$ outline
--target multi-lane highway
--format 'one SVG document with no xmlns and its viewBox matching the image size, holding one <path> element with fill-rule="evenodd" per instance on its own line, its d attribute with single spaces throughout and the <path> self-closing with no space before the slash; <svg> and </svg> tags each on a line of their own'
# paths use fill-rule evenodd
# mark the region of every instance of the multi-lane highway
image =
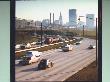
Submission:
<svg viewBox="0 0 110 82">
<path fill-rule="evenodd" d="M 42 52 L 41 59 L 44 58 L 52 60 L 52 61 L 54 64 L 55 65 L 51 68 L 49 68 L 45 70 L 39 70 L 37 69 L 38 63 L 35 63 L 31 65 L 23 66 L 16 65 L 15 68 L 15 76 L 16 82 L 28 82 L 45 81 L 63 81 L 80 70 L 87 66 L 94 61 L 95 61 L 96 57 L 96 49 L 90 49 L 92 50 L 87 49 L 90 44 L 96 45 L 96 41 L 92 39 L 89 39 L 85 38 L 81 41 L 83 42 L 79 45 L 73 45 L 73 50 L 68 52 L 64 52 L 60 49 L 51 50 Z"/>
</svg>

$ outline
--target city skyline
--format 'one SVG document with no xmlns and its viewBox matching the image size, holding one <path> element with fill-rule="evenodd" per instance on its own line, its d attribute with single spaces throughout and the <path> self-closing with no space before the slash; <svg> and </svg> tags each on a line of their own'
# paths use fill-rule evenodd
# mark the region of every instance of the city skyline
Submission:
<svg viewBox="0 0 110 82">
<path fill-rule="evenodd" d="M 98 0 L 82 0 L 84 1 L 80 0 L 79 1 L 75 0 L 58 0 L 60 1 L 56 0 L 37 0 L 35 1 L 16 1 L 16 17 L 24 19 L 37 20 L 42 21 L 44 19 L 49 19 L 49 13 L 54 13 L 55 19 L 55 20 L 59 19 L 59 14 L 61 11 L 62 15 L 62 19 L 64 23 L 69 22 L 69 9 L 77 9 L 77 16 L 78 16 L 82 15 L 86 17 L 86 14 L 95 14 L 95 17 L 97 17 L 98 13 Z M 87 19 L 83 19 L 84 21 Z"/>
</svg>

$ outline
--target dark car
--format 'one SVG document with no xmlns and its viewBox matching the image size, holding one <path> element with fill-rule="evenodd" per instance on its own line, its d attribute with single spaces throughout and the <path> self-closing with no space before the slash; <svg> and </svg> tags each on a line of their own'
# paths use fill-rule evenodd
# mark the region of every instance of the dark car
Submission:
<svg viewBox="0 0 110 82">
<path fill-rule="evenodd" d="M 29 65 L 29 60 L 31 60 L 31 58 L 29 57 L 25 57 L 25 56 L 21 59 L 23 60 L 18 63 L 21 65 Z"/>
<path fill-rule="evenodd" d="M 48 68 L 53 67 L 53 63 L 51 62 L 50 61 L 51 60 L 43 59 L 42 59 L 38 65 L 38 68 L 39 70 Z M 49 61 L 49 62 L 47 66 L 47 61 Z"/>
</svg>

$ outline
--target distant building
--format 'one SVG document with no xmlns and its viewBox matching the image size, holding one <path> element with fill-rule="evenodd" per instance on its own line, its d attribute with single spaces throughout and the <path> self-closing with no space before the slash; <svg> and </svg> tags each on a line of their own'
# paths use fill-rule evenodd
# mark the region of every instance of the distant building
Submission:
<svg viewBox="0 0 110 82">
<path fill-rule="evenodd" d="M 25 26 L 30 27 L 37 27 L 35 25 L 35 21 L 31 20 L 27 20 L 27 25 Z"/>
<path fill-rule="evenodd" d="M 67 23 L 64 25 L 68 27 L 69 26 L 69 22 L 65 22 Z"/>
<path fill-rule="evenodd" d="M 77 26 L 77 27 L 81 27 L 82 28 L 84 24 L 85 27 L 85 22 L 81 21 L 80 20 Z"/>
<path fill-rule="evenodd" d="M 58 24 L 59 26 L 60 22 L 59 20 L 55 20 L 54 22 L 57 26 Z"/>
<path fill-rule="evenodd" d="M 42 25 L 46 27 L 49 26 L 49 19 L 45 19 L 42 21 Z"/>
<path fill-rule="evenodd" d="M 37 27 L 36 24 L 37 23 L 33 20 L 29 20 L 18 18 L 16 16 L 16 22 L 15 20 L 16 28 L 26 28 L 26 29 L 30 28 Z"/>
<path fill-rule="evenodd" d="M 35 21 L 35 25 L 36 27 L 40 27 L 41 25 L 41 21 Z"/>
<path fill-rule="evenodd" d="M 77 20 L 76 9 L 69 9 L 69 26 L 76 26 L 77 24 Z"/>
<path fill-rule="evenodd" d="M 89 27 L 94 27 L 94 14 L 87 14 L 86 17 L 86 26 Z"/>
<path fill-rule="evenodd" d="M 15 25 L 16 23 L 16 28 L 25 28 L 27 23 L 27 20 L 18 18 L 16 18 Z"/>
<path fill-rule="evenodd" d="M 61 26 L 63 23 L 61 12 L 60 11 L 59 22 Z"/>
</svg>

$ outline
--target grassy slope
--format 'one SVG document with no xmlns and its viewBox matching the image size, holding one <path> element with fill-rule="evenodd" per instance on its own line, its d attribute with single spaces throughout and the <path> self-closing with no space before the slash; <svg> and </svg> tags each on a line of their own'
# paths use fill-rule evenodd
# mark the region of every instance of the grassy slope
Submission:
<svg viewBox="0 0 110 82">
<path fill-rule="evenodd" d="M 79 81 L 89 81 L 93 82 L 96 81 L 97 82 L 98 78 L 98 73 L 96 65 L 96 62 L 91 63 L 88 67 L 87 67 L 81 70 L 77 73 L 68 78 L 66 81 L 76 81 L 74 82 Z"/>
</svg>

